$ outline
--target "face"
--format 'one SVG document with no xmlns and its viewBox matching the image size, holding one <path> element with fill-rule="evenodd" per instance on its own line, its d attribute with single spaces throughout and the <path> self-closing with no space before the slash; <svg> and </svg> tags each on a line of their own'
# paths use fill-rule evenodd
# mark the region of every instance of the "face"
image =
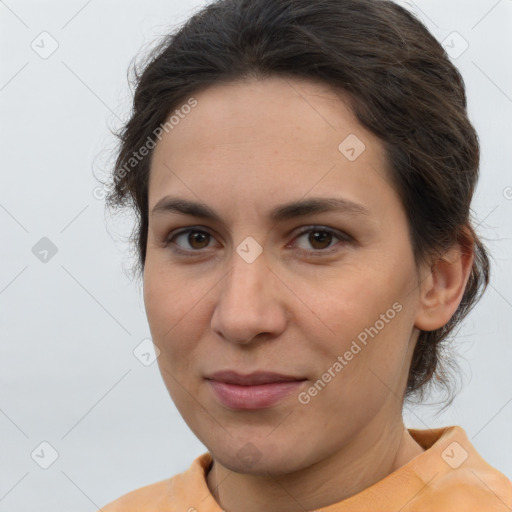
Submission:
<svg viewBox="0 0 512 512">
<path fill-rule="evenodd" d="M 370 424 L 380 429 L 401 418 L 401 402 L 417 331 L 414 325 L 418 308 L 417 277 L 405 212 L 390 182 L 384 152 L 379 140 L 359 124 L 341 95 L 316 82 L 274 77 L 213 86 L 194 96 L 197 103 L 158 143 L 153 154 L 149 185 L 149 228 L 144 276 L 144 300 L 153 341 L 160 351 L 159 367 L 171 397 L 190 428 L 220 463 L 236 472 L 283 473 L 306 468 L 345 447 Z"/>
</svg>

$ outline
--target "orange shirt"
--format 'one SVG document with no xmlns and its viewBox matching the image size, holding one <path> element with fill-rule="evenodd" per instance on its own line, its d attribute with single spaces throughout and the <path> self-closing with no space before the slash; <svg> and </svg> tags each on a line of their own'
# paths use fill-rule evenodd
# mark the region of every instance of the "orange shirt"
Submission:
<svg viewBox="0 0 512 512">
<path fill-rule="evenodd" d="M 504 512 L 512 511 L 512 483 L 506 476 L 485 462 L 470 443 L 464 430 L 459 425 L 431 430 L 408 429 L 412 437 L 426 450 L 403 466 L 364 490 L 338 503 L 322 508 L 321 512 Z M 223 512 L 209 491 L 206 481 L 206 475 L 212 461 L 211 454 L 205 453 L 194 460 L 188 470 L 173 477 L 131 492 L 102 508 L 102 512 Z"/>
</svg>

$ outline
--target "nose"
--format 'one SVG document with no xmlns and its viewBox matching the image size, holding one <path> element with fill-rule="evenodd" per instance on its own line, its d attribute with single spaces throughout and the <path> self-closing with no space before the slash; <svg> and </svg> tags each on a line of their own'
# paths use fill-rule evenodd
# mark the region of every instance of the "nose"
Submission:
<svg viewBox="0 0 512 512">
<path fill-rule="evenodd" d="M 246 262 L 236 252 L 233 256 L 231 270 L 226 274 L 219 284 L 218 295 L 211 321 L 211 328 L 217 335 L 229 342 L 244 345 L 254 343 L 256 339 L 261 340 L 279 336 L 285 329 L 290 316 L 287 307 L 286 287 L 273 270 L 269 267 L 263 254 L 251 263 Z"/>
</svg>

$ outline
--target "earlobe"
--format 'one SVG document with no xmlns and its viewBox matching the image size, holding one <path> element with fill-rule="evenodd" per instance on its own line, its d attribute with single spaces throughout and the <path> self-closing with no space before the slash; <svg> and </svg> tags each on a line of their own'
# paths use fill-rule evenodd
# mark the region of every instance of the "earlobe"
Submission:
<svg viewBox="0 0 512 512">
<path fill-rule="evenodd" d="M 472 269 L 474 257 L 474 242 L 472 237 L 468 237 L 468 232 L 465 232 L 462 240 L 454 245 L 439 258 L 424 275 L 420 285 L 419 305 L 415 323 L 415 327 L 424 331 L 432 331 L 446 325 L 457 309 L 462 299 Z"/>
</svg>

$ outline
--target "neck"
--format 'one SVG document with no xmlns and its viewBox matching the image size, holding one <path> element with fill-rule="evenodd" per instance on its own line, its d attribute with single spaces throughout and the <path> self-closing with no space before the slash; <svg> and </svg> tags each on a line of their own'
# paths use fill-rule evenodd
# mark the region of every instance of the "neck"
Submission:
<svg viewBox="0 0 512 512">
<path fill-rule="evenodd" d="M 207 483 L 211 493 L 223 510 L 231 512 L 299 512 L 321 508 L 341 501 L 362 491 L 398 469 L 424 451 L 414 440 L 405 428 L 400 417 L 400 421 L 383 428 L 382 424 L 369 427 L 361 431 L 348 443 L 333 454 L 310 467 L 288 474 L 269 474 L 265 476 L 235 473 L 215 461 L 207 477 Z"/>
</svg>

